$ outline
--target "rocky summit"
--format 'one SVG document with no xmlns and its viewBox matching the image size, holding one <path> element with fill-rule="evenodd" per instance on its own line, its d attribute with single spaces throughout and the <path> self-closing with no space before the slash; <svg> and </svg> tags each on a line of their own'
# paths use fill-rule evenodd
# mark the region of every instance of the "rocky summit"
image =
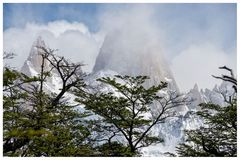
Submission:
<svg viewBox="0 0 240 160">
<path fill-rule="evenodd" d="M 169 89 L 174 90 L 191 100 L 191 103 L 181 106 L 182 109 L 178 112 L 177 116 L 169 118 L 163 123 L 157 125 L 152 128 L 152 134 L 160 137 L 164 139 L 164 142 L 153 146 L 146 147 L 141 150 L 144 156 L 166 156 L 164 153 L 168 152 L 175 153 L 175 146 L 185 140 L 184 132 L 185 129 L 194 129 L 203 125 L 203 121 L 193 113 L 199 110 L 198 104 L 205 102 L 213 102 L 224 106 L 224 97 L 220 94 L 232 89 L 230 85 L 226 82 L 223 83 L 219 86 L 215 86 L 213 90 L 207 89 L 203 90 L 198 88 L 197 83 L 188 93 L 181 93 L 178 88 L 173 76 L 165 60 L 163 55 L 159 54 L 162 50 L 157 46 L 146 45 L 138 48 L 144 48 L 142 49 L 138 49 L 127 46 L 124 45 L 131 42 L 131 38 L 124 41 L 125 37 L 120 36 L 113 40 L 115 32 L 106 37 L 98 55 L 93 72 L 88 75 L 85 79 L 86 83 L 96 87 L 100 83 L 96 81 L 97 78 L 106 77 L 113 77 L 118 74 L 125 75 L 146 75 L 150 77 L 150 80 L 147 86 L 156 84 L 162 81 L 168 82 L 170 85 Z M 40 36 L 33 44 L 28 57 L 23 66 L 21 71 L 28 76 L 36 76 L 40 71 L 42 61 L 41 58 L 41 49 L 38 48 L 47 46 Z M 44 84 L 44 88 L 49 92 L 53 92 L 58 93 L 61 88 L 61 81 L 59 76 L 56 72 L 52 71 L 51 76 Z M 70 102 L 74 104 L 74 97 L 70 92 L 65 96 L 68 97 Z M 113 88 L 108 88 L 107 86 L 103 86 L 100 90 L 114 92 Z M 80 111 L 84 111 L 84 106 L 78 106 Z M 49 63 L 45 67 L 51 67 Z M 138 42 L 143 43 L 144 41 Z"/>
</svg>

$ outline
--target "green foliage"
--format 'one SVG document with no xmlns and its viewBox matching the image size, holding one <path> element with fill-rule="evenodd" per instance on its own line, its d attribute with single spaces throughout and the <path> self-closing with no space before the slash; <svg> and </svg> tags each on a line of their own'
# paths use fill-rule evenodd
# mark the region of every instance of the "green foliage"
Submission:
<svg viewBox="0 0 240 160">
<path fill-rule="evenodd" d="M 126 157 L 137 156 L 138 153 L 134 153 L 130 152 L 129 148 L 120 143 L 119 143 L 115 141 L 114 142 L 106 143 L 103 144 L 95 148 L 98 152 L 99 153 L 95 156 L 112 157 Z"/>
<path fill-rule="evenodd" d="M 52 50 L 39 47 L 44 51 L 39 55 L 43 57 L 40 68 L 40 72 L 38 76 L 30 77 L 10 68 L 4 67 L 3 78 L 3 152 L 4 156 L 140 156 L 139 149 L 150 145 L 163 142 L 163 139 L 152 135 L 151 128 L 159 123 L 163 123 L 166 118 L 173 115 L 171 109 L 181 104 L 176 101 L 177 96 L 167 98 L 159 96 L 158 92 L 167 87 L 167 83 L 162 82 L 158 85 L 147 88 L 143 86 L 149 78 L 146 76 L 138 76 L 134 77 L 128 76 L 117 76 L 113 79 L 107 77 L 98 79 L 98 81 L 113 88 L 116 92 L 107 92 L 87 93 L 86 85 L 83 80 L 84 75 L 81 70 L 81 64 L 75 64 L 68 61 L 62 57 L 55 56 Z M 45 82 L 51 75 L 51 70 L 58 74 L 62 82 L 62 86 L 59 93 L 50 93 L 44 89 Z M 85 105 L 89 112 L 80 112 L 63 97 L 68 92 L 73 92 L 78 98 L 75 100 Z M 86 120 L 93 113 L 95 114 L 94 119 Z M 157 102 L 159 105 L 157 110 L 152 109 Z M 154 111 L 154 116 L 146 116 L 146 114 Z M 47 63 L 51 66 L 44 67 Z M 46 68 L 52 68 L 47 71 Z"/>
<path fill-rule="evenodd" d="M 237 156 L 237 107 L 236 92 L 226 101 L 226 105 L 224 106 L 216 105 L 218 104 L 206 103 L 200 104 L 201 110 L 197 112 L 197 115 L 201 117 L 204 121 L 204 127 L 194 130 L 190 130 L 186 131 L 187 139 L 185 143 L 181 144 L 177 147 L 177 151 L 178 155 L 183 156 L 190 156 L 194 157 L 198 156 L 205 157 L 209 156 L 224 157 L 228 157 Z M 230 77 L 234 85 L 234 90 L 236 87 L 236 81 L 234 78 Z M 222 77 L 227 77 L 226 75 Z M 221 79 L 223 78 L 218 78 Z"/>
<path fill-rule="evenodd" d="M 83 97 L 76 100 L 85 105 L 85 108 L 93 112 L 97 115 L 100 115 L 102 119 L 101 119 L 103 132 L 107 130 L 110 134 L 115 133 L 107 140 L 112 143 L 117 144 L 113 138 L 117 139 L 117 136 L 121 136 L 125 138 L 125 142 L 121 142 L 121 145 L 128 144 L 125 150 L 121 150 L 121 155 L 125 155 L 132 156 L 137 154 L 139 148 L 145 147 L 154 144 L 163 142 L 163 139 L 153 136 L 152 137 L 150 131 L 152 127 L 166 118 L 164 114 L 167 109 L 169 109 L 167 104 L 162 105 L 160 110 L 155 113 L 158 116 L 146 118 L 147 117 L 143 116 L 151 111 L 151 105 L 164 99 L 158 95 L 159 91 L 167 87 L 167 83 L 163 82 L 156 86 L 152 86 L 148 88 L 144 87 L 145 81 L 149 79 L 147 76 L 138 76 L 134 77 L 128 76 L 122 76 L 118 75 L 114 78 L 104 77 L 97 80 L 111 87 L 119 94 L 119 96 L 111 92 L 104 93 L 100 92 L 94 93 L 86 93 L 84 94 L 76 92 L 74 93 L 79 97 Z M 105 155 L 109 152 L 113 152 L 110 148 L 103 153 Z M 109 125 L 110 127 L 104 129 L 104 125 Z M 101 146 L 106 148 L 107 146 Z"/>
<path fill-rule="evenodd" d="M 236 100 L 232 104 L 225 107 L 222 107 L 218 105 L 212 104 L 201 104 L 203 110 L 196 113 L 204 119 L 207 127 L 201 127 L 200 129 L 187 131 L 186 133 L 188 138 L 187 139 L 187 143 L 180 145 L 177 149 L 178 154 L 182 156 L 236 156 L 237 152 L 237 134 L 236 121 L 237 123 Z"/>
<path fill-rule="evenodd" d="M 41 72 L 38 77 L 29 77 L 17 71 L 5 67 L 3 74 L 3 87 L 4 91 L 3 96 L 3 152 L 4 156 L 86 156 L 95 154 L 87 139 L 91 133 L 90 131 L 91 125 L 85 126 L 86 122 L 83 118 L 90 115 L 87 113 L 81 113 L 76 110 L 75 106 L 71 106 L 67 101 L 65 101 L 63 96 L 67 90 L 61 92 L 62 95 L 44 92 L 43 86 L 46 78 L 50 76 L 49 72 L 44 70 L 43 64 Z M 72 73 L 65 82 L 69 84 L 68 79 L 77 84 L 83 83 L 80 78 L 76 80 L 71 77 L 74 74 Z M 55 98 L 58 97 L 57 102 L 53 105 L 52 101 L 57 99 Z M 69 71 L 73 72 L 70 67 Z M 67 66 L 65 66 L 66 70 Z"/>
</svg>

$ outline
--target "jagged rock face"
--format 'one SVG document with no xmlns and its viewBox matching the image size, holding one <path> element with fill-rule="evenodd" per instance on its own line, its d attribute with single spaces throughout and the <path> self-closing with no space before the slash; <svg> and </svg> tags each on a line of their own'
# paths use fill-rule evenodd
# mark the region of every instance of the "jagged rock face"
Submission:
<svg viewBox="0 0 240 160">
<path fill-rule="evenodd" d="M 123 32 L 118 30 L 110 33 L 106 36 L 103 44 L 100 50 L 98 57 L 97 57 L 93 71 L 94 72 L 107 69 L 115 71 L 121 74 L 125 74 L 134 76 L 139 75 L 145 75 L 149 76 L 151 80 L 149 85 L 157 84 L 161 81 L 169 81 L 170 87 L 174 90 L 178 90 L 177 85 L 165 59 L 161 52 L 161 49 L 157 43 L 151 39 L 151 36 L 141 35 L 145 33 L 137 33 L 139 34 L 128 32 Z"/>
<path fill-rule="evenodd" d="M 155 80 L 150 83 L 157 83 L 161 80 L 167 81 L 173 84 L 173 87 L 176 87 L 173 77 L 164 59 L 158 53 L 154 44 L 155 49 L 149 45 L 136 48 L 131 47 L 130 41 L 121 42 L 117 37 L 117 41 L 112 41 L 113 37 L 105 38 L 104 44 L 100 52 L 94 69 L 96 73 L 92 73 L 86 77 L 85 82 L 89 85 L 96 89 L 99 84 L 96 79 L 107 76 L 113 78 L 115 74 L 127 74 L 136 75 L 141 74 L 148 75 Z M 166 123 L 162 123 L 155 126 L 151 129 L 152 133 L 160 138 L 164 138 L 165 142 L 156 145 L 152 145 L 141 150 L 143 152 L 143 156 L 166 156 L 162 153 L 167 152 L 174 153 L 176 148 L 177 144 L 182 142 L 185 138 L 184 129 L 195 129 L 203 126 L 203 122 L 193 111 L 199 110 L 198 104 L 204 102 L 212 102 L 221 105 L 225 105 L 224 100 L 220 92 L 232 94 L 229 90 L 233 90 L 231 84 L 224 82 L 219 87 L 217 86 L 212 90 L 207 89 L 204 91 L 199 89 L 196 84 L 193 89 L 189 91 L 186 95 L 190 99 L 194 99 L 193 103 L 182 107 L 186 107 L 185 112 L 180 112 L 178 117 L 171 117 L 166 120 Z M 30 76 L 36 75 L 40 73 L 40 68 L 42 61 L 40 54 L 41 50 L 35 46 L 46 47 L 44 42 L 40 37 L 33 44 L 28 58 L 22 68 L 22 72 Z M 61 80 L 58 74 L 52 71 L 51 76 L 44 84 L 44 88 L 51 93 L 59 93 L 59 89 L 61 89 Z M 112 92 L 117 95 L 120 94 L 113 89 L 113 88 L 105 86 L 100 86 L 102 92 Z M 67 92 L 66 96 L 71 104 L 76 105 L 74 102 L 74 95 Z M 76 108 L 80 111 L 85 111 L 83 106 L 79 106 Z M 98 118 L 95 114 L 90 117 L 90 119 Z M 139 54 L 129 54 L 131 53 L 141 53 Z"/>
<path fill-rule="evenodd" d="M 43 59 L 42 56 L 43 51 L 41 48 L 41 47 L 45 48 L 47 47 L 44 41 L 41 37 L 38 37 L 36 41 L 33 44 L 30 51 L 28 59 L 24 62 L 24 64 L 21 69 L 21 72 L 31 77 L 32 76 L 38 76 L 41 72 L 41 67 Z M 53 92 L 58 93 L 60 88 L 61 88 L 62 83 L 61 79 L 58 74 L 56 70 L 52 70 L 51 69 L 52 66 L 51 65 L 47 60 L 45 60 L 44 65 L 44 72 L 50 71 L 51 70 L 51 77 L 48 77 L 44 83 L 44 90 L 48 91 L 49 92 Z"/>
<path fill-rule="evenodd" d="M 31 48 L 30 53 L 28 58 L 25 62 L 22 68 L 21 67 L 21 72 L 29 76 L 35 76 L 41 72 L 42 58 L 41 53 L 42 55 L 43 50 L 40 48 L 42 47 L 46 48 L 46 44 L 45 43 L 42 39 L 41 37 L 38 37 L 36 41 L 33 44 Z M 46 61 L 44 63 L 45 69 L 48 69 L 50 64 Z"/>
<path fill-rule="evenodd" d="M 204 100 L 203 95 L 204 95 L 203 91 L 199 91 L 198 85 L 196 84 L 195 84 L 193 89 L 190 90 L 187 94 L 187 95 L 189 98 L 189 99 L 191 102 L 188 106 L 189 109 L 192 110 L 200 110 L 199 104 L 204 102 Z"/>
<path fill-rule="evenodd" d="M 199 90 L 197 84 L 194 85 L 194 88 L 189 91 L 186 95 L 186 96 L 191 102 L 192 103 L 188 104 L 188 109 L 192 111 L 196 111 L 201 110 L 201 106 L 200 108 L 199 104 L 204 103 L 210 103 L 217 104 L 221 106 L 224 106 L 229 105 L 225 102 L 225 98 L 227 98 L 227 99 L 234 94 L 234 89 L 232 88 L 232 84 L 228 82 L 222 82 L 220 86 L 216 85 L 215 86 L 212 90 L 206 88 L 205 90 L 201 89 L 202 90 Z"/>
</svg>

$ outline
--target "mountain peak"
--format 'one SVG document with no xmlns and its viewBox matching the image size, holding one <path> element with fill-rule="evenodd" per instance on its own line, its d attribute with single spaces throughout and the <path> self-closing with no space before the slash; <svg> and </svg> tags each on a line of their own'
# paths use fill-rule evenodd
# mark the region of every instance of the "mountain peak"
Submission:
<svg viewBox="0 0 240 160">
<path fill-rule="evenodd" d="M 196 82 L 194 86 L 193 89 L 194 90 L 199 91 L 199 89 L 197 83 Z"/>
<path fill-rule="evenodd" d="M 147 86 L 150 86 L 158 84 L 162 81 L 168 82 L 171 89 L 178 91 L 178 88 L 170 69 L 169 65 L 165 59 L 161 48 L 157 42 L 151 40 L 151 36 L 147 36 L 147 32 L 145 35 L 141 34 L 133 34 L 133 33 L 116 30 L 109 33 L 105 38 L 102 46 L 96 60 L 95 65 L 92 72 L 97 72 L 101 70 L 105 70 L 107 69 L 112 70 L 120 74 L 133 76 L 144 75 L 149 76 L 150 80 Z"/>
<path fill-rule="evenodd" d="M 21 72 L 29 76 L 36 76 L 39 72 L 40 74 L 40 69 L 42 62 L 42 58 L 41 53 L 43 52 L 41 48 L 42 47 L 46 48 L 46 45 L 44 41 L 40 35 L 33 43 L 31 48 L 30 51 L 29 55 L 22 68 L 21 67 Z"/>
<path fill-rule="evenodd" d="M 41 47 L 45 47 L 46 46 L 44 41 L 41 36 L 38 36 L 36 40 L 33 44 L 33 45 Z"/>
</svg>

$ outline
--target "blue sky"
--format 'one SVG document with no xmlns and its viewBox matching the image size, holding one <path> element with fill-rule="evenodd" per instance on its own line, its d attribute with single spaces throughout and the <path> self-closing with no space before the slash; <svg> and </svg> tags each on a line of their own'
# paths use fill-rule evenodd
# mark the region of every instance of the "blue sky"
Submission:
<svg viewBox="0 0 240 160">
<path fill-rule="evenodd" d="M 74 21 L 81 21 L 87 24 L 92 31 L 96 31 L 98 28 L 98 14 L 103 10 L 107 8 L 113 8 L 117 9 L 130 7 L 137 4 L 98 4 L 90 3 L 92 4 L 83 3 L 85 4 L 77 3 L 78 4 L 70 3 L 65 4 L 59 3 L 60 4 L 54 3 L 50 4 L 38 3 L 30 4 L 32 3 L 18 3 L 12 4 L 6 3 L 3 5 L 4 9 L 4 29 L 11 27 L 22 27 L 28 22 L 46 23 L 51 21 L 64 19 L 71 22 Z M 176 19 L 177 18 L 182 22 L 176 22 L 182 27 L 188 29 L 187 25 L 195 25 L 195 27 L 206 27 L 208 20 L 221 21 L 225 23 L 224 25 L 228 25 L 229 29 L 231 29 L 231 36 L 236 35 L 236 4 L 201 4 L 195 3 L 197 4 L 147 4 L 153 6 L 158 9 L 155 18 L 157 23 L 159 17 Z M 23 17 L 16 22 L 14 18 L 17 16 Z"/>
<path fill-rule="evenodd" d="M 194 75 L 194 70 L 187 72 L 188 68 L 200 68 L 202 64 L 200 62 L 195 64 L 198 60 L 193 63 L 188 63 L 183 60 L 193 52 L 197 53 L 200 51 L 209 52 L 210 50 L 215 53 L 213 57 L 213 63 L 226 62 L 218 58 L 227 59 L 224 57 L 231 57 L 231 61 L 235 60 L 232 66 L 236 68 L 236 34 L 237 30 L 236 25 L 236 4 L 201 4 L 197 3 L 193 4 L 109 4 L 73 4 L 69 3 L 53 4 L 42 4 L 38 3 L 30 4 L 25 3 L 17 4 L 5 3 L 3 7 L 4 47 L 5 50 L 16 51 L 19 46 L 10 42 L 24 39 L 30 40 L 20 47 L 25 48 L 24 53 L 19 53 L 19 60 L 17 59 L 16 65 L 20 66 L 27 57 L 26 53 L 31 46 L 31 42 L 35 37 L 33 36 L 25 37 L 26 35 L 20 33 L 28 33 L 29 27 L 31 30 L 38 28 L 38 32 L 42 31 L 41 27 L 48 30 L 49 26 L 53 26 L 60 23 L 54 23 L 62 20 L 66 21 L 64 23 L 71 27 L 76 28 L 75 22 L 82 24 L 88 29 L 90 34 L 97 39 L 101 39 L 102 32 L 106 32 L 106 24 L 111 28 L 118 24 L 119 18 L 124 12 L 128 13 L 128 11 L 135 7 L 147 6 L 152 12 L 146 23 L 150 22 L 156 28 L 164 35 L 163 45 L 165 49 L 166 58 L 168 59 L 177 80 L 181 85 L 192 87 L 199 77 L 205 77 L 202 75 Z M 99 48 L 100 43 L 93 41 L 89 39 L 83 43 L 92 46 L 89 48 Z M 133 17 L 130 21 L 134 21 L 147 12 L 143 9 L 139 9 L 139 12 L 135 13 Z M 183 84 L 184 78 L 187 74 L 192 74 L 191 83 L 187 84 Z M 207 59 L 207 55 L 199 53 L 198 61 Z M 97 49 L 88 52 L 96 55 Z M 140 23 L 136 29 L 146 26 Z M 219 52 L 223 56 L 218 56 L 215 52 Z M 204 84 L 200 87 L 210 87 Z M 86 58 L 85 61 L 93 62 Z M 65 27 L 64 31 L 69 30 Z M 54 37 L 59 41 L 61 39 Z M 201 74 L 210 74 L 203 72 Z M 128 15 L 124 18 L 128 19 Z M 49 32 L 53 32 L 50 28 Z M 93 60 L 94 57 L 89 56 Z M 197 65 L 195 66 L 188 66 L 190 65 Z M 229 58 L 230 66 L 231 63 Z M 53 24 L 48 24 L 53 22 Z M 55 45 L 54 43 L 49 43 Z"/>
<path fill-rule="evenodd" d="M 46 23 L 51 21 L 60 20 L 64 19 L 71 22 L 74 21 L 81 21 L 87 24 L 92 30 L 96 30 L 96 18 L 98 7 L 100 7 L 100 5 L 94 4 L 57 4 L 51 3 L 53 4 L 48 4 L 38 3 L 34 4 L 28 3 L 30 4 L 20 3 L 22 4 L 16 3 L 18 4 L 4 4 L 4 29 L 6 29 L 10 27 L 22 27 L 28 22 Z M 19 22 L 14 21 L 14 17 L 19 16 L 19 13 L 22 17 L 22 19 L 18 21 Z M 67 10 L 67 12 L 62 13 L 63 10 Z"/>
<path fill-rule="evenodd" d="M 147 4 L 157 10 L 153 18 L 157 25 L 164 28 L 175 37 L 170 39 L 178 40 L 185 36 L 196 36 L 205 35 L 208 28 L 214 22 L 216 24 L 218 32 L 211 32 L 207 38 L 213 38 L 221 40 L 217 43 L 221 43 L 222 47 L 227 48 L 231 45 L 236 45 L 236 4 L 197 4 Z M 76 21 L 81 22 L 87 25 L 90 31 L 95 32 L 100 29 L 99 16 L 105 9 L 117 10 L 130 7 L 139 4 L 83 4 L 79 3 L 75 4 L 68 3 L 66 4 L 62 3 L 58 4 L 56 3 L 48 4 L 38 3 L 34 4 L 28 3 L 22 3 L 20 4 L 4 4 L 4 14 L 3 22 L 4 30 L 11 27 L 24 27 L 29 22 L 33 22 L 43 24 L 57 20 L 66 20 L 70 22 Z M 172 41 L 167 43 L 171 46 L 176 42 Z M 165 19 L 166 23 L 160 20 Z M 191 40 L 197 41 L 197 38 Z"/>
</svg>

